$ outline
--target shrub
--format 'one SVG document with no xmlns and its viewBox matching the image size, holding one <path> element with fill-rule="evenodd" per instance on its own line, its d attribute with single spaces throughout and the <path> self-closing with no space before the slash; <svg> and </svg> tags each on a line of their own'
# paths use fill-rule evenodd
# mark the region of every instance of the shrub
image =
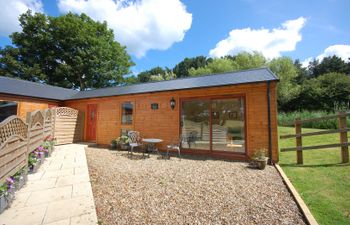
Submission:
<svg viewBox="0 0 350 225">
<path fill-rule="evenodd" d="M 278 122 L 279 126 L 284 126 L 293 127 L 294 125 L 294 120 L 297 118 L 305 119 L 321 117 L 329 115 L 334 115 L 334 113 L 332 113 L 324 111 L 296 111 L 294 112 L 290 112 L 286 113 L 282 112 L 278 114 Z M 336 117 L 335 119 L 331 119 L 316 121 L 304 123 L 303 122 L 302 127 L 306 128 L 325 129 L 337 129 L 338 127 L 338 120 Z M 350 127 L 350 119 L 348 116 L 347 121 L 348 127 Z"/>
</svg>

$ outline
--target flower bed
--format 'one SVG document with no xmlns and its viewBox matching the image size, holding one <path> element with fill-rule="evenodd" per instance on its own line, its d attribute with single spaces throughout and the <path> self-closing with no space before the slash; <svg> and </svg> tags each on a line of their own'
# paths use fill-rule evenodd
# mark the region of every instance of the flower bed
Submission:
<svg viewBox="0 0 350 225">
<path fill-rule="evenodd" d="M 21 189 L 25 185 L 27 181 L 27 177 L 28 173 L 33 174 L 31 173 L 36 173 L 41 164 L 43 163 L 46 157 L 50 157 L 54 149 L 55 140 L 51 136 L 45 139 L 43 144 L 29 154 L 28 159 L 28 166 L 21 169 L 12 176 L 7 178 L 3 184 L 0 184 L 0 213 L 10 206 L 12 202 L 15 197 L 15 192 Z"/>
<path fill-rule="evenodd" d="M 0 186 L 0 213 L 1 213 L 7 208 L 10 206 L 14 198 L 15 186 L 15 181 L 12 177 L 8 177 L 5 182 L 5 183 Z"/>
</svg>

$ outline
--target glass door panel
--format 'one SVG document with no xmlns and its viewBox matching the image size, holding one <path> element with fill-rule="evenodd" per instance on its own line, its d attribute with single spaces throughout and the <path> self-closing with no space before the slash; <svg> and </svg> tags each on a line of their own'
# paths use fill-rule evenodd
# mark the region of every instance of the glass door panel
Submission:
<svg viewBox="0 0 350 225">
<path fill-rule="evenodd" d="M 210 107 L 210 100 L 191 100 L 189 101 L 185 101 L 182 103 L 181 124 L 182 148 L 191 149 L 210 150 L 210 115 L 209 111 Z"/>
<path fill-rule="evenodd" d="M 234 98 L 230 99 L 222 99 L 212 100 L 212 150 L 217 151 L 226 151 L 238 153 L 245 153 L 245 138 L 244 115 L 244 102 L 243 98 Z"/>
</svg>

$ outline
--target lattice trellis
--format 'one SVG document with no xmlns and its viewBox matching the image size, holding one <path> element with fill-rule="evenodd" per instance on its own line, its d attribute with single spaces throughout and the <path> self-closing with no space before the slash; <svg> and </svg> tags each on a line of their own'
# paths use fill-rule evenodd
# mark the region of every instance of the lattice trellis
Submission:
<svg viewBox="0 0 350 225">
<path fill-rule="evenodd" d="M 31 116 L 30 128 L 33 128 L 38 122 L 42 127 L 44 124 L 44 118 L 42 112 L 39 110 L 35 111 L 31 114 Z"/>
<path fill-rule="evenodd" d="M 56 116 L 64 116 L 77 117 L 78 115 L 78 110 L 72 109 L 73 108 L 64 107 L 60 107 L 55 109 L 56 112 Z"/>
<path fill-rule="evenodd" d="M 46 109 L 44 112 L 45 116 L 45 121 L 51 121 L 52 115 L 52 113 L 50 109 Z"/>
<path fill-rule="evenodd" d="M 12 116 L 0 123 L 0 146 L 1 146 L 10 138 L 14 135 L 18 135 L 22 137 L 23 138 L 27 138 L 27 133 L 28 125 L 21 119 L 16 116 Z"/>
</svg>

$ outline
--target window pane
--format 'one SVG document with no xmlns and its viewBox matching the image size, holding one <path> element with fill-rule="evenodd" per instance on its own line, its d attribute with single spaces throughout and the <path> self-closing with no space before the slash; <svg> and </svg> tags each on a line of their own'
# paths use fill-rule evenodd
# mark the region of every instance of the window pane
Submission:
<svg viewBox="0 0 350 225">
<path fill-rule="evenodd" d="M 212 144 L 213 150 L 226 151 L 236 152 L 240 153 L 244 153 L 245 149 L 244 114 L 244 102 L 243 98 L 238 98 L 234 99 L 228 99 L 212 100 Z"/>
<path fill-rule="evenodd" d="M 133 107 L 132 103 L 128 102 L 126 102 L 122 104 L 122 124 L 132 124 L 133 116 Z"/>
<path fill-rule="evenodd" d="M 4 101 L 0 101 L 0 122 L 4 120 L 8 117 L 13 115 L 17 115 L 17 103 L 15 102 Z"/>
<path fill-rule="evenodd" d="M 209 131 L 210 133 L 209 122 L 209 100 L 194 100 L 190 101 L 183 102 L 182 109 L 181 123 L 182 147 L 185 148 L 193 149 L 210 150 L 210 136 Z"/>
</svg>

